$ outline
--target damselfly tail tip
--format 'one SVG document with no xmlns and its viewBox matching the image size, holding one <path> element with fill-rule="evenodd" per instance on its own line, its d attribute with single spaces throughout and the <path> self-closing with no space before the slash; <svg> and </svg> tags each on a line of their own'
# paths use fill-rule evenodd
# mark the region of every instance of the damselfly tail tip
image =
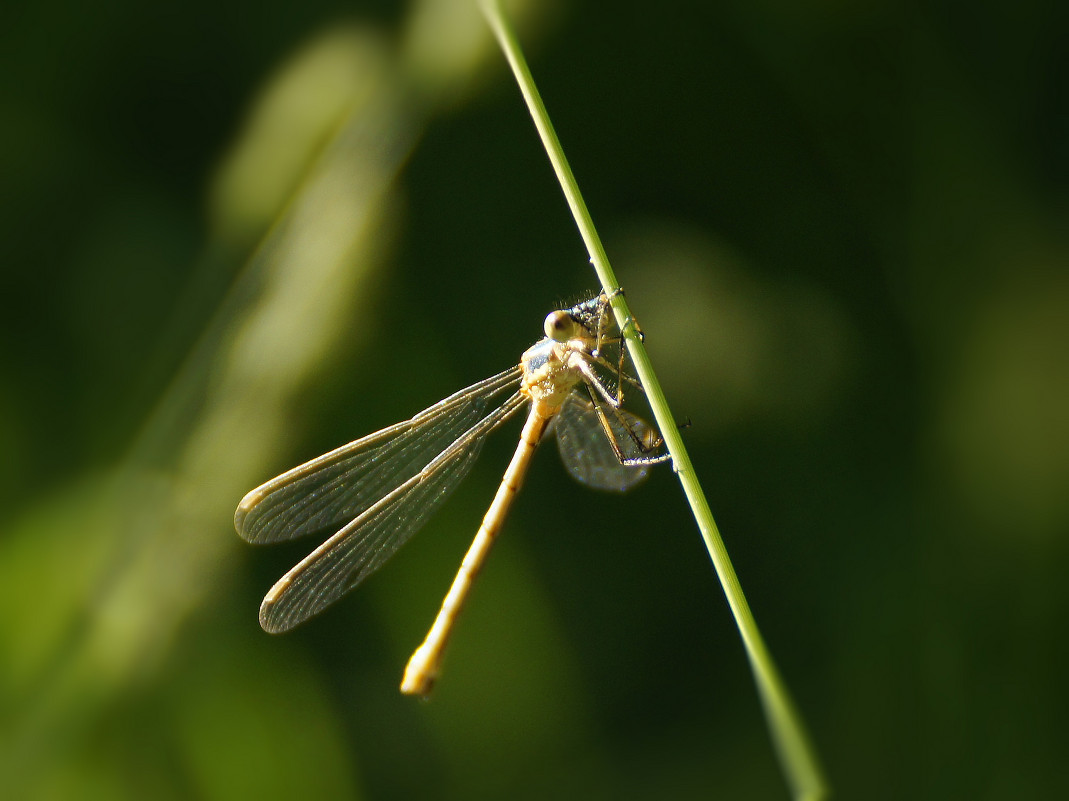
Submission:
<svg viewBox="0 0 1069 801">
<path fill-rule="evenodd" d="M 414 652 L 406 667 L 400 688 L 402 694 L 420 697 L 425 700 L 430 696 L 438 676 L 439 670 L 438 659 L 427 653 L 426 643 Z"/>
</svg>

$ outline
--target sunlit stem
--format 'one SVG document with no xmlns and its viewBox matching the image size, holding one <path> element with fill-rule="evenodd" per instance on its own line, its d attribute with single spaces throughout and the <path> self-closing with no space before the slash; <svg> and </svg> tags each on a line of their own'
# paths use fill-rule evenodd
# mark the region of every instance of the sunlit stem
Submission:
<svg viewBox="0 0 1069 801">
<path fill-rule="evenodd" d="M 611 267 L 606 253 L 522 52 L 497 0 L 479 0 L 482 10 L 513 72 L 597 273 L 624 336 L 638 376 L 644 387 L 657 424 L 663 435 L 675 469 L 725 593 L 744 643 L 782 768 L 796 798 L 817 799 L 827 796 L 827 786 L 815 749 L 753 616 L 714 520 L 645 349 L 639 332 Z"/>
</svg>

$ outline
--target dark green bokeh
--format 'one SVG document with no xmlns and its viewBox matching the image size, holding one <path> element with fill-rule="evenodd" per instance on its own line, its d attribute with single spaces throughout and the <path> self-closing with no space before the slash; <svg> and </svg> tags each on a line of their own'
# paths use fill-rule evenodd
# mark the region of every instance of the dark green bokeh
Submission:
<svg viewBox="0 0 1069 801">
<path fill-rule="evenodd" d="M 2 78 L 4 371 L 0 375 L 0 682 L 0 783 L 24 798 L 549 798 L 780 798 L 786 794 L 731 615 L 669 469 L 621 499 L 574 486 L 544 447 L 461 625 L 435 698 L 424 705 L 396 694 L 402 666 L 432 617 L 514 444 L 514 430 L 496 436 L 464 487 L 408 549 L 357 593 L 295 634 L 271 639 L 255 625 L 261 593 L 312 544 L 261 551 L 238 541 L 229 518 L 243 490 L 298 461 L 399 419 L 517 359 L 554 303 L 593 288 L 595 278 L 517 92 L 496 53 L 460 66 L 449 62 L 450 25 L 410 38 L 415 7 L 215 3 L 160 9 L 123 4 L 23 6 L 5 15 Z M 557 4 L 521 32 L 538 83 L 677 415 L 756 617 L 809 726 L 833 787 L 842 798 L 1053 798 L 1069 791 L 1064 767 L 1066 535 L 1069 530 L 1069 307 L 1065 11 L 1056 2 L 968 9 L 936 4 L 745 3 L 606 10 L 602 3 Z M 342 148 L 355 166 L 337 180 L 385 187 L 359 236 L 337 222 L 362 244 L 351 285 L 291 307 L 295 335 L 315 330 L 331 301 L 354 315 L 308 351 L 236 346 L 263 293 L 254 252 L 273 219 L 237 220 L 224 191 L 270 196 L 226 172 L 261 95 L 307 53 L 333 48 L 366 67 L 367 121 L 393 148 Z M 313 175 L 331 140 L 315 131 L 292 148 Z M 279 371 L 279 397 L 236 378 Z M 249 394 L 229 408 L 233 385 Z"/>
</svg>

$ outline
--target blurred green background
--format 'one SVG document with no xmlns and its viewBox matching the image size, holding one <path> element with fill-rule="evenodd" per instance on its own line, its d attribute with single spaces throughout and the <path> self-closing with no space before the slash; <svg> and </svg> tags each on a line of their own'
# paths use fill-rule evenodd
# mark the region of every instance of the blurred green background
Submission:
<svg viewBox="0 0 1069 801">
<path fill-rule="evenodd" d="M 513 447 L 517 426 L 493 438 L 466 484 L 417 538 L 360 590 L 294 634 L 271 638 L 257 627 L 256 608 L 269 585 L 316 543 L 253 549 L 233 533 L 232 510 L 245 491 L 293 464 L 397 420 L 515 361 L 556 303 L 596 286 L 585 253 L 515 86 L 479 18 L 464 2 L 81 4 L 9 5 L 1 28 L 3 289 L 0 405 L 0 784 L 13 799 L 783 798 L 786 794 L 738 635 L 677 484 L 667 468 L 623 498 L 596 494 L 569 481 L 552 447 L 543 448 L 462 621 L 434 699 L 424 704 L 397 694 L 402 667 L 432 619 Z M 726 2 L 622 6 L 558 0 L 515 12 L 534 72 L 674 408 L 753 609 L 840 798 L 1051 798 L 1069 795 L 1064 716 L 1069 508 L 1069 106 L 1065 3 L 959 4 Z"/>
</svg>

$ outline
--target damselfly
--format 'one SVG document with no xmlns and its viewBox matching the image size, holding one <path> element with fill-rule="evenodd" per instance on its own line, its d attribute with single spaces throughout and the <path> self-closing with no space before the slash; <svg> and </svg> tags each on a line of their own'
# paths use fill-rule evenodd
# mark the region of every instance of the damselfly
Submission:
<svg viewBox="0 0 1069 801">
<path fill-rule="evenodd" d="M 239 534 L 253 544 L 280 542 L 345 524 L 279 580 L 269 591 L 260 606 L 260 626 L 271 633 L 285 632 L 332 604 L 379 568 L 421 527 L 470 470 L 488 434 L 530 404 L 518 447 L 427 638 L 411 657 L 402 682 L 402 693 L 426 695 L 438 674 L 443 650 L 474 578 L 484 562 L 537 445 L 551 424 L 555 425 L 560 454 L 569 472 L 580 482 L 599 489 L 624 492 L 643 479 L 649 465 L 668 460 L 660 435 L 644 421 L 621 408 L 625 386 L 642 390 L 637 380 L 625 373 L 622 343 L 605 293 L 597 297 L 547 315 L 544 338 L 524 353 L 519 364 L 454 394 L 408 420 L 359 439 L 290 470 L 245 495 L 237 509 L 234 523 Z"/>
</svg>

